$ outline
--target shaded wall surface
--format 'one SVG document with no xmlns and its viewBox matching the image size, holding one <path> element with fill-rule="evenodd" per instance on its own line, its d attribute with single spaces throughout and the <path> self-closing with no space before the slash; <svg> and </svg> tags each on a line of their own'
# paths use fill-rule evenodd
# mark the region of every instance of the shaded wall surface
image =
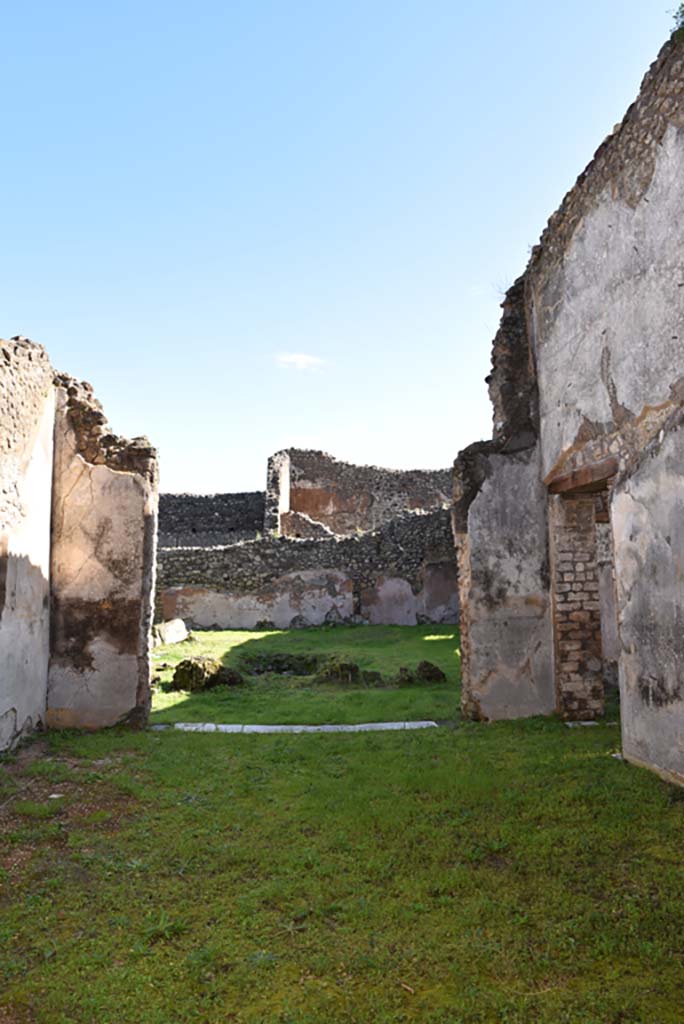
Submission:
<svg viewBox="0 0 684 1024">
<path fill-rule="evenodd" d="M 628 759 L 655 768 L 664 775 L 684 783 L 684 528 L 684 414 L 666 435 L 654 441 L 633 473 L 616 484 L 611 502 L 620 626 L 619 676 L 623 730 L 623 752 Z"/>
<path fill-rule="evenodd" d="M 681 740 L 684 730 L 684 703 L 675 680 L 682 677 L 684 650 L 680 628 L 683 601 L 680 517 L 683 488 L 680 421 L 684 383 L 684 43 L 675 38 L 668 42 L 645 78 L 639 97 L 550 220 L 525 274 L 509 292 L 494 348 L 490 392 L 494 407 L 494 436 L 484 455 L 515 459 L 513 448 L 530 443 L 539 447 L 538 487 L 531 489 L 528 504 L 547 519 L 550 572 L 542 589 L 552 608 L 553 685 L 556 708 L 567 717 L 586 717 L 601 711 L 604 689 L 617 661 L 623 712 L 623 745 L 627 756 L 676 777 L 682 773 Z M 455 522 L 459 548 L 472 550 L 481 514 L 477 499 L 483 480 L 475 446 L 460 455 L 456 465 Z M 502 594 L 515 589 L 517 577 L 504 558 L 491 567 L 491 591 Z M 521 715 L 544 709 L 537 672 L 515 710 Z M 494 650 L 499 605 L 478 618 L 480 634 Z M 519 509 L 501 530 L 498 547 L 517 549 Z M 463 623 L 476 620 L 477 594 L 463 596 Z M 490 701 L 488 717 L 509 717 L 509 700 Z M 479 685 L 479 675 L 464 674 L 465 707 Z M 501 487 L 512 503 L 525 496 L 503 478 Z M 504 668 L 491 665 L 494 679 L 505 680 Z M 506 658 L 505 670 L 515 668 L 516 657 Z"/>
<path fill-rule="evenodd" d="M 27 732 L 44 722 L 49 654 L 49 571 L 54 412 L 53 372 L 44 350 L 18 339 L 0 343 L 0 582 L 0 750 L 6 749 Z"/>
<path fill-rule="evenodd" d="M 124 720 L 144 721 L 149 701 L 149 635 L 152 617 L 156 523 L 156 455 L 144 438 L 129 442 L 112 434 L 90 386 L 54 373 L 44 349 L 23 338 L 0 343 L 0 432 L 4 443 L 0 456 L 0 749 L 6 749 L 37 725 L 97 727 Z"/>
<path fill-rule="evenodd" d="M 196 627 L 249 628 L 268 622 L 280 628 L 335 622 L 367 622 L 379 624 L 415 624 L 419 622 L 456 622 L 458 615 L 457 575 L 448 510 L 424 514 L 405 514 L 374 533 L 345 539 L 332 538 L 317 540 L 266 539 L 215 549 L 190 548 L 160 549 L 158 574 L 159 612 L 164 618 L 181 617 Z"/>
</svg>

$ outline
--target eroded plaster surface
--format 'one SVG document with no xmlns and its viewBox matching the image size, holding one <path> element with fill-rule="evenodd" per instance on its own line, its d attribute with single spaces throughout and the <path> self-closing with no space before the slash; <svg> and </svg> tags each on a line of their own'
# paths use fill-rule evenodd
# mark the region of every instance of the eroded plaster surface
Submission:
<svg viewBox="0 0 684 1024">
<path fill-rule="evenodd" d="M 51 386 L 52 373 L 48 366 L 49 373 L 36 381 L 37 387 L 32 400 L 23 407 L 12 432 L 13 458 L 5 461 L 0 472 L 0 482 L 3 493 L 11 497 L 12 509 L 5 505 L 0 514 L 0 751 L 12 745 L 23 735 L 44 721 L 49 656 L 49 582 L 54 392 Z M 2 432 L 5 446 L 10 439 L 9 432 Z M 18 429 L 23 418 L 26 431 Z"/>
<path fill-rule="evenodd" d="M 553 473 L 574 450 L 599 436 L 626 430 L 649 411 L 681 399 L 684 380 L 684 218 L 681 213 L 684 172 L 684 130 L 670 124 L 659 147 L 650 186 L 635 207 L 613 194 L 608 183 L 598 202 L 579 225 L 558 267 L 534 285 L 537 369 L 539 382 L 543 476 Z M 620 451 L 617 440 L 611 450 Z"/>
<path fill-rule="evenodd" d="M 221 592 L 200 586 L 183 586 L 167 588 L 162 594 L 163 618 L 180 618 L 193 627 L 231 629 L 250 629 L 266 624 L 282 629 L 294 626 L 311 626 L 347 620 L 353 615 L 353 583 L 345 573 L 331 570 L 303 570 L 276 578 L 252 593 L 243 595 Z"/>
<path fill-rule="evenodd" d="M 679 426 L 652 447 L 634 474 L 616 486 L 612 506 L 620 642 L 619 673 L 624 755 L 630 760 L 653 767 L 665 775 L 684 783 L 684 427 Z"/>
<path fill-rule="evenodd" d="M 539 448 L 535 447 L 511 456 L 489 455 L 486 479 L 469 507 L 467 536 L 458 537 L 462 616 L 467 615 L 467 640 L 462 653 L 464 660 L 463 712 L 479 719 L 498 719 L 551 713 L 555 707 L 552 642 L 548 574 L 546 495 L 540 479 Z"/>
<path fill-rule="evenodd" d="M 47 721 L 50 726 L 102 727 L 126 720 L 144 720 L 149 706 L 149 655 L 154 563 L 153 552 L 156 523 L 156 496 L 154 483 L 140 473 L 87 461 L 80 452 L 78 438 L 69 419 L 65 391 L 60 388 L 56 427 L 54 503 L 52 550 L 52 655 L 49 676 Z"/>
</svg>

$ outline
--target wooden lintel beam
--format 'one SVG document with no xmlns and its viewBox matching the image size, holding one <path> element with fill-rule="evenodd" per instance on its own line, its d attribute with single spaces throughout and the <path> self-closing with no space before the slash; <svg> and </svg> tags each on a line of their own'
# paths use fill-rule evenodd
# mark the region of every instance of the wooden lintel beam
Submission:
<svg viewBox="0 0 684 1024">
<path fill-rule="evenodd" d="M 607 487 L 608 480 L 616 474 L 619 467 L 617 456 L 611 456 L 598 462 L 584 466 L 576 470 L 544 480 L 550 493 L 558 494 L 577 493 L 590 493 L 600 491 Z"/>
</svg>

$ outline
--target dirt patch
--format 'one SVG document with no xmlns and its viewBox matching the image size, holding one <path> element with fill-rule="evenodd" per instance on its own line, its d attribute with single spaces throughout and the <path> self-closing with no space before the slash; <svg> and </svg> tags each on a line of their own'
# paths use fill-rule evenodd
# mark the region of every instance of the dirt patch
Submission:
<svg viewBox="0 0 684 1024">
<path fill-rule="evenodd" d="M 106 775 L 125 760 L 125 756 L 106 758 L 99 761 L 88 761 L 67 757 L 50 756 L 47 741 L 38 740 L 19 749 L 15 755 L 0 764 L 0 892 L 4 875 L 6 881 L 12 883 L 22 876 L 37 854 L 48 849 L 58 849 L 67 845 L 71 831 L 91 829 L 105 835 L 117 831 L 134 811 L 137 801 L 107 781 Z"/>
</svg>

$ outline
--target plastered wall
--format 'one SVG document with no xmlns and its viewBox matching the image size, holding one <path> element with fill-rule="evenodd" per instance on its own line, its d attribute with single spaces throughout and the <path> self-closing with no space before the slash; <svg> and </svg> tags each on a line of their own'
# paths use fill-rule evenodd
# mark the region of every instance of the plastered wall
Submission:
<svg viewBox="0 0 684 1024">
<path fill-rule="evenodd" d="M 648 447 L 634 473 L 616 484 L 612 501 L 612 524 L 614 538 L 620 637 L 619 674 L 624 755 L 631 761 L 652 767 L 667 777 L 684 783 L 684 416 L 678 414 L 670 429 Z"/>
<path fill-rule="evenodd" d="M 47 710 L 47 725 L 62 727 L 103 727 L 123 721 L 144 722 L 149 709 L 149 635 L 152 613 L 157 500 L 154 473 L 87 462 L 81 453 L 78 434 L 70 420 L 67 392 L 59 388 L 56 425 L 53 537 L 52 544 L 52 643 Z"/>
<path fill-rule="evenodd" d="M 0 658 L 0 751 L 8 748 L 39 725 L 96 728 L 122 721 L 141 724 L 146 718 L 149 701 L 149 650 L 154 584 L 157 490 L 156 455 L 144 438 L 129 442 L 112 434 L 90 386 L 55 373 L 43 348 L 24 338 L 0 343 Z"/>
<path fill-rule="evenodd" d="M 475 717 L 493 718 L 532 714 L 554 705 L 567 719 L 600 715 L 606 689 L 618 669 L 625 756 L 679 781 L 683 770 L 684 698 L 682 691 L 684 581 L 681 532 L 684 473 L 681 421 L 684 395 L 684 48 L 680 33 L 666 44 L 644 79 L 639 97 L 552 217 L 523 277 L 509 290 L 494 347 L 489 387 L 494 409 L 494 439 L 462 452 L 456 464 L 454 522 L 461 566 L 461 614 L 464 650 L 464 709 Z M 527 516 L 547 526 L 536 550 L 549 549 L 549 573 L 539 575 L 541 602 L 551 601 L 551 630 L 542 635 L 532 624 L 520 623 L 529 646 L 547 666 L 552 653 L 552 682 L 540 700 L 536 674 L 521 664 L 509 625 L 501 637 L 500 611 L 520 590 L 519 564 L 521 521 Z M 538 449 L 538 474 L 525 492 L 513 473 L 519 450 Z M 484 565 L 491 602 L 473 582 L 477 565 Z M 510 673 L 520 687 L 513 697 L 495 683 Z M 493 509 L 485 511 L 482 503 L 488 494 Z M 496 469 L 499 457 L 511 470 Z"/>
<path fill-rule="evenodd" d="M 49 654 L 49 572 L 54 413 L 53 372 L 44 350 L 20 339 L 0 343 L 0 567 L 0 750 L 6 749 L 31 730 L 44 722 Z"/>
</svg>

